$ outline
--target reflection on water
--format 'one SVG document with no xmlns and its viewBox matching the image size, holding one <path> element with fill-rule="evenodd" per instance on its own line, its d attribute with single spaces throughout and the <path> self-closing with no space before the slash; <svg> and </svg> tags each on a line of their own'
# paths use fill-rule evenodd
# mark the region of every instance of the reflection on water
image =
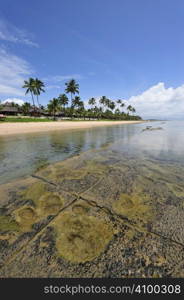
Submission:
<svg viewBox="0 0 184 300">
<path fill-rule="evenodd" d="M 12 179 L 30 174 L 40 167 L 50 163 L 63 160 L 90 149 L 98 149 L 111 143 L 111 148 L 129 157 L 134 156 L 153 158 L 161 160 L 178 161 L 184 163 L 184 133 L 183 128 L 184 122 L 177 122 L 171 121 L 166 123 L 158 122 L 149 123 L 149 125 L 155 127 L 162 126 L 164 130 L 146 131 L 142 132 L 142 130 L 148 124 L 142 124 L 120 125 L 109 127 L 78 130 L 62 132 L 57 131 L 53 132 L 34 134 L 27 134 L 9 137 L 0 137 L 0 160 L 1 164 L 0 171 L 0 183 L 4 183 Z"/>
<path fill-rule="evenodd" d="M 158 123 L 158 122 L 150 124 L 153 128 L 159 127 L 157 125 L 162 126 L 162 130 L 156 130 L 152 131 L 148 130 L 142 131 L 142 130 L 137 134 L 133 136 L 127 135 L 126 134 L 124 138 L 117 141 L 110 147 L 118 152 L 127 153 L 128 157 L 132 156 L 147 159 L 151 159 L 150 158 L 163 161 L 176 162 L 184 163 L 184 133 L 183 129 L 184 125 L 184 121 L 170 121 L 162 123 L 162 122 Z M 141 124 L 141 127 L 146 127 L 145 124 Z"/>
</svg>

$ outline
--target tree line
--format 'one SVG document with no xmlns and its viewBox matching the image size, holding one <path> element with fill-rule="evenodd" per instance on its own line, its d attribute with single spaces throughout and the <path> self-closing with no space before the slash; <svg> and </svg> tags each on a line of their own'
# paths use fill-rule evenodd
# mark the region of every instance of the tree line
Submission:
<svg viewBox="0 0 184 300">
<path fill-rule="evenodd" d="M 38 79 L 29 78 L 29 79 L 24 81 L 23 89 L 27 89 L 26 90 L 25 94 L 30 94 L 32 99 L 32 106 L 33 110 L 36 110 L 36 103 L 39 108 L 52 115 L 55 120 L 56 115 L 62 114 L 62 116 L 68 117 L 72 118 L 107 119 L 134 120 L 141 119 L 141 117 L 135 115 L 136 111 L 135 108 L 130 105 L 126 106 L 122 99 L 118 99 L 114 102 L 105 96 L 103 96 L 98 100 L 92 97 L 88 100 L 88 104 L 89 108 L 85 108 L 84 103 L 81 99 L 79 95 L 79 85 L 74 78 L 65 83 L 65 93 L 61 94 L 56 98 L 51 99 L 45 108 L 43 105 L 42 107 L 39 101 L 39 97 L 41 93 L 45 92 L 45 85 L 42 81 Z M 21 106 L 24 113 L 28 112 L 31 107 L 30 103 L 26 102 Z M 68 95 L 70 93 L 70 102 L 69 100 Z"/>
</svg>

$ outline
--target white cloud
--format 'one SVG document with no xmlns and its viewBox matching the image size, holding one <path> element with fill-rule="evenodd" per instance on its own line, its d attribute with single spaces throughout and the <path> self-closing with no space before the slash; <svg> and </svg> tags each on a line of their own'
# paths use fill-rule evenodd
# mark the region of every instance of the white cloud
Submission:
<svg viewBox="0 0 184 300">
<path fill-rule="evenodd" d="M 32 41 L 29 36 L 31 36 L 25 30 L 21 29 L 18 28 L 5 21 L 1 19 L 0 22 L 0 40 L 9 41 L 9 42 L 25 44 L 26 45 L 35 47 L 39 47 L 38 44 Z"/>
<path fill-rule="evenodd" d="M 144 118 L 184 118 L 184 85 L 174 88 L 172 87 L 166 88 L 164 83 L 161 82 L 151 87 L 139 95 L 130 97 L 125 103 L 130 104 L 135 107 L 138 114 Z"/>
<path fill-rule="evenodd" d="M 172 119 L 176 118 L 177 119 L 184 119 L 184 85 L 174 88 L 172 87 L 166 88 L 164 83 L 160 82 L 146 90 L 142 93 L 136 96 L 132 96 L 128 99 L 123 101 L 126 107 L 131 104 L 136 110 L 136 114 L 137 114 L 144 118 Z M 90 99 L 85 99 L 85 106 L 89 109 L 88 100 Z M 99 105 L 99 99 L 102 97 L 96 96 L 95 98 L 98 105 Z M 116 101 L 116 99 L 106 95 L 110 100 Z M 125 112 L 126 110 L 124 107 L 123 109 Z"/>
<path fill-rule="evenodd" d="M 28 62 L 27 62 L 23 59 L 19 57 L 9 53 L 5 50 L 1 48 L 0 49 L 0 95 L 6 95 L 11 96 L 9 95 L 18 96 L 24 96 L 25 92 L 23 91 L 22 87 L 25 77 L 28 77 L 32 72 L 31 68 Z"/>
<path fill-rule="evenodd" d="M 14 98 L 9 98 L 5 99 L 3 102 L 2 100 L 2 104 L 9 102 L 7 103 L 12 103 L 12 102 L 16 104 L 19 104 L 20 106 L 24 104 L 24 101 L 22 99 Z"/>
</svg>

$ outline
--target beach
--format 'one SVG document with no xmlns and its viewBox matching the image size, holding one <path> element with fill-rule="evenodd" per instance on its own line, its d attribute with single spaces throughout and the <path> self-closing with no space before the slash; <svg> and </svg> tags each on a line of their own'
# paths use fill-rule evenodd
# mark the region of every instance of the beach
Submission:
<svg viewBox="0 0 184 300">
<path fill-rule="evenodd" d="M 0 136 L 4 136 L 18 134 L 35 133 L 39 132 L 43 132 L 59 130 L 80 129 L 99 127 L 116 125 L 127 124 L 132 124 L 146 122 L 144 121 L 59 121 L 57 122 L 36 122 L 28 123 L 24 122 L 16 123 L 4 123 L 0 124 Z"/>
</svg>

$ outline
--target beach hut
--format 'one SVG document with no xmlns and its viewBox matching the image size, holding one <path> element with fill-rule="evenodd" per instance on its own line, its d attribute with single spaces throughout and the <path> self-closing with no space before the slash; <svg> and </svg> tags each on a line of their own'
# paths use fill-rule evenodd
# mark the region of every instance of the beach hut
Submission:
<svg viewBox="0 0 184 300">
<path fill-rule="evenodd" d="M 14 107 L 10 106 L 6 105 L 8 106 L 3 106 L 1 110 L 0 109 L 0 113 L 5 115 L 16 116 L 19 112 L 20 114 L 20 111 L 18 107 Z"/>
</svg>

